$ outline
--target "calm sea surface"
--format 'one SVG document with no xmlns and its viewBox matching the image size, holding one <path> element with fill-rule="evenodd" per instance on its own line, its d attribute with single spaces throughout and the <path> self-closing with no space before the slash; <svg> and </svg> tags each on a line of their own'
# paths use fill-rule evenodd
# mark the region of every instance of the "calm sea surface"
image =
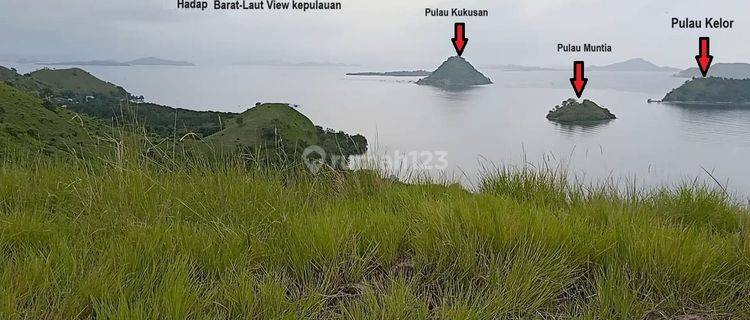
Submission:
<svg viewBox="0 0 750 320">
<path fill-rule="evenodd" d="M 319 125 L 363 134 L 370 140 L 372 147 L 370 158 L 392 168 L 396 174 L 426 170 L 430 173 L 461 179 L 467 186 L 475 182 L 483 167 L 548 163 L 566 167 L 578 179 L 589 182 L 610 179 L 623 183 L 639 183 L 646 186 L 673 185 L 696 179 L 714 184 L 707 171 L 741 199 L 750 198 L 750 108 L 683 106 L 646 103 L 647 99 L 659 99 L 686 80 L 662 73 L 588 72 L 589 83 L 584 96 L 608 108 L 618 116 L 617 120 L 593 126 L 569 126 L 552 123 L 544 119 L 547 111 L 573 94 L 569 83 L 570 71 L 510 72 L 481 70 L 494 81 L 494 85 L 456 92 L 411 84 L 417 78 L 347 77 L 344 73 L 358 70 L 333 68 L 255 67 L 83 67 L 98 77 L 123 86 L 132 93 L 145 96 L 151 102 L 198 110 L 242 111 L 258 102 L 286 102 L 300 105 L 299 110 Z M 16 66 L 22 72 L 32 71 L 38 66 Z"/>
</svg>

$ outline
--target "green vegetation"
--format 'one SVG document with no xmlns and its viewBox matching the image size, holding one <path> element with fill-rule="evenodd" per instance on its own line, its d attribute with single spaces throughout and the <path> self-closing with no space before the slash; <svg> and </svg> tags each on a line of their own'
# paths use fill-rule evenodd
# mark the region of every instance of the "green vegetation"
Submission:
<svg viewBox="0 0 750 320">
<path fill-rule="evenodd" d="M 309 119 L 293 108 L 286 104 L 261 104 L 244 112 L 227 123 L 224 129 L 208 137 L 207 141 L 223 151 L 239 151 L 254 154 L 260 153 L 274 156 L 283 155 L 285 162 L 289 158 L 300 159 L 307 147 L 314 146 L 321 146 L 328 157 L 324 161 L 331 163 L 331 156 L 342 156 L 346 158 L 350 156 L 363 154 L 367 149 L 367 140 L 361 135 L 351 136 L 343 132 L 315 126 Z M 338 164 L 334 162 L 338 169 L 342 169 Z"/>
<path fill-rule="evenodd" d="M 13 70 L 0 66 L 0 80 L 3 81 L 9 80 L 15 78 L 13 77 L 17 76 L 17 72 Z"/>
<path fill-rule="evenodd" d="M 595 102 L 585 99 L 580 103 L 574 99 L 569 99 L 562 102 L 562 104 L 557 106 L 546 115 L 548 120 L 564 123 L 590 122 L 603 121 L 614 119 L 617 117 L 607 109 L 599 106 Z"/>
<path fill-rule="evenodd" d="M 278 142 L 283 142 L 291 147 L 300 146 L 305 147 L 319 143 L 315 126 L 309 119 L 286 104 L 264 104 L 248 110 L 226 124 L 225 129 L 209 136 L 208 140 L 221 147 L 231 149 L 261 147 L 265 148 L 274 146 Z"/>
<path fill-rule="evenodd" d="M 670 92 L 664 97 L 662 101 L 667 102 L 699 103 L 738 104 L 746 104 L 750 103 L 750 79 L 740 80 L 736 79 L 712 78 L 696 78 L 686 82 L 686 83 Z"/>
<path fill-rule="evenodd" d="M 94 135 L 103 135 L 105 128 L 87 119 L 84 126 L 84 119 L 67 110 L 48 105 L 41 100 L 27 93 L 12 87 L 4 83 L 0 83 L 0 154 L 18 151 L 40 151 L 46 154 L 61 152 L 79 152 L 84 146 L 89 147 L 97 142 L 90 137 Z"/>
<path fill-rule="evenodd" d="M 325 129 L 319 126 L 316 126 L 316 130 L 318 138 L 318 145 L 326 151 L 328 155 L 335 155 L 347 157 L 354 155 L 362 155 L 368 150 L 368 140 L 361 134 L 350 135 L 342 131 L 336 131 L 332 129 Z"/>
<path fill-rule="evenodd" d="M 58 93 L 65 95 L 72 94 L 77 95 L 106 96 L 115 97 L 124 100 L 129 98 L 128 94 L 123 88 L 107 82 L 100 80 L 84 70 L 76 68 L 70 69 L 61 69 L 57 70 L 47 69 L 43 69 L 30 73 L 28 77 L 42 83 L 47 87 Z"/>
<path fill-rule="evenodd" d="M 454 186 L 426 184 L 408 185 L 385 179 L 369 171 L 343 174 L 328 171 L 314 177 L 292 168 L 273 170 L 202 160 L 166 167 L 134 149 L 123 147 L 117 157 L 82 160 L 9 158 L 0 162 L 0 298 L 0 319 L 61 319 L 82 318 L 157 319 L 338 318 L 361 319 L 487 319 L 496 318 L 668 319 L 687 314 L 712 318 L 750 318 L 750 222 L 747 211 L 729 201 L 723 192 L 694 187 L 652 192 L 620 192 L 606 186 L 590 188 L 569 184 L 562 175 L 549 172 L 500 170 L 487 176 L 477 194 Z"/>
<path fill-rule="evenodd" d="M 12 69 L 8 69 L 0 66 L 0 81 L 7 85 L 15 87 L 28 92 L 36 92 L 40 91 L 43 85 L 39 83 L 35 80 L 28 77 L 19 75 L 16 71 Z"/>
<path fill-rule="evenodd" d="M 95 118 L 105 120 L 113 125 L 124 124 L 137 124 L 144 127 L 147 131 L 164 137 L 181 136 L 191 133 L 197 134 L 201 137 L 206 137 L 221 130 L 223 123 L 229 122 L 238 115 L 233 113 L 210 111 L 197 111 L 171 107 L 148 103 L 141 103 L 127 104 L 105 99 L 96 99 L 86 103 L 69 106 L 71 110 L 88 115 Z"/>
<path fill-rule="evenodd" d="M 22 76 L 10 69 L 0 68 L 0 78 L 6 85 L 16 87 L 42 99 L 42 106 L 54 112 L 61 105 L 66 112 L 71 111 L 97 119 L 116 128 L 124 126 L 142 127 L 154 140 L 167 139 L 182 144 L 184 138 L 191 137 L 181 147 L 189 149 L 196 148 L 195 152 L 205 154 L 205 144 L 193 144 L 191 140 L 204 138 L 211 143 L 216 143 L 218 148 L 208 148 L 209 153 L 218 149 L 241 152 L 264 149 L 277 149 L 264 154 L 286 154 L 291 158 L 298 159 L 304 149 L 312 145 L 321 145 L 328 155 L 340 155 L 345 157 L 364 153 L 367 149 L 367 140 L 361 135 L 351 136 L 345 133 L 314 126 L 309 119 L 287 105 L 268 104 L 253 108 L 242 114 L 223 112 L 188 110 L 134 101 L 139 99 L 118 86 L 101 80 L 81 69 L 41 70 Z"/>
<path fill-rule="evenodd" d="M 0 83 L 0 178 L 0 319 L 246 319 L 250 318 L 389 319 L 488 319 L 496 318 L 667 319 L 688 315 L 710 318 L 750 318 L 750 217 L 747 209 L 731 201 L 724 191 L 694 185 L 653 191 L 631 190 L 624 192 L 612 185 L 584 186 L 568 182 L 565 174 L 553 171 L 499 170 L 487 173 L 476 193 L 454 185 L 424 182 L 410 185 L 382 177 L 377 171 L 339 171 L 325 167 L 319 175 L 310 175 L 296 160 L 273 166 L 247 160 L 243 151 L 282 152 L 315 143 L 344 154 L 367 144 L 365 138 L 315 127 L 310 120 L 286 104 L 261 104 L 223 123 L 221 130 L 202 140 L 167 139 L 161 144 L 149 134 L 116 129 L 86 118 L 6 84 Z M 194 151 L 194 145 L 223 146 L 240 152 L 202 154 Z M 95 153 L 72 152 L 98 141 L 107 142 Z"/>
<path fill-rule="evenodd" d="M 56 105 L 64 105 L 70 110 L 96 118 L 115 126 L 130 124 L 142 126 L 149 132 L 165 137 L 180 136 L 190 133 L 194 133 L 204 137 L 212 134 L 220 130 L 222 121 L 227 121 L 237 115 L 232 113 L 188 110 L 153 104 L 135 103 L 129 102 L 135 98 L 122 88 L 99 79 L 81 69 L 63 69 L 59 70 L 43 69 L 27 75 L 19 75 L 14 71 L 0 67 L 0 79 L 13 86 L 50 101 Z"/>
</svg>

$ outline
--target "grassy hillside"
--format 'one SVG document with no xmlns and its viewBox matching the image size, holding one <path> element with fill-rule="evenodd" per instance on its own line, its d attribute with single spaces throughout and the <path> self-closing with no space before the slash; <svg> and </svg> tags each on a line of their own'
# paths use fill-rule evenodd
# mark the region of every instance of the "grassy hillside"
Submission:
<svg viewBox="0 0 750 320">
<path fill-rule="evenodd" d="M 5 81 L 14 78 L 17 74 L 16 72 L 2 66 L 0 66 L 0 81 Z"/>
<path fill-rule="evenodd" d="M 30 319 L 113 318 L 126 319 L 340 319 L 514 319 L 518 318 L 579 319 L 670 319 L 689 314 L 714 319 L 750 317 L 750 235 L 747 211 L 728 201 L 723 193 L 697 188 L 625 194 L 602 188 L 587 193 L 552 174 L 523 171 L 497 173 L 487 177 L 479 193 L 443 185 L 408 185 L 385 180 L 367 172 L 311 176 L 291 171 L 266 171 L 222 164 L 164 168 L 125 153 L 121 161 L 2 161 L 0 169 L 0 319 Z"/>
<path fill-rule="evenodd" d="M 236 115 L 232 113 L 195 111 L 152 104 L 132 104 L 124 102 L 130 95 L 122 88 L 99 79 L 80 69 L 71 69 L 53 70 L 47 69 L 39 70 L 28 75 L 19 75 L 14 71 L 0 66 L 0 80 L 36 96 L 42 96 L 50 99 L 55 105 L 65 105 L 71 110 L 106 122 L 118 126 L 124 124 L 136 124 L 143 127 L 149 132 L 166 137 L 181 136 L 191 132 L 203 136 L 207 136 L 221 130 L 221 121 L 227 121 Z M 87 96 L 93 96 L 95 99 L 88 99 Z"/>
<path fill-rule="evenodd" d="M 30 95 L 44 97 L 46 105 L 53 110 L 54 106 L 65 105 L 65 109 L 100 120 L 113 127 L 132 126 L 143 127 L 147 133 L 167 139 L 187 137 L 194 133 L 197 138 L 211 137 L 205 140 L 219 147 L 206 149 L 204 144 L 186 143 L 184 147 L 189 149 L 197 146 L 199 153 L 212 152 L 216 150 L 232 151 L 256 149 L 276 149 L 271 154 L 288 154 L 296 161 L 300 152 L 310 145 L 320 145 L 330 155 L 346 156 L 364 153 L 367 149 L 367 140 L 362 135 L 350 135 L 343 132 L 317 127 L 306 117 L 285 104 L 267 104 L 241 114 L 237 113 L 189 110 L 148 103 L 130 103 L 122 99 L 130 96 L 124 89 L 100 80 L 80 69 L 52 70 L 40 70 L 26 76 L 18 75 L 14 70 L 2 68 L 0 74 L 7 81 L 7 85 L 17 87 Z"/>
<path fill-rule="evenodd" d="M 78 150 L 84 146 L 93 144 L 90 134 L 96 134 L 96 129 L 89 121 L 84 129 L 82 119 L 73 119 L 76 115 L 66 110 L 62 110 L 49 106 L 45 107 L 41 100 L 4 83 L 0 83 L 0 149 L 0 153 L 16 150 L 33 151 L 42 151 L 49 153 L 64 151 Z"/>
<path fill-rule="evenodd" d="M 242 114 L 226 112 L 204 111 L 196 111 L 148 103 L 129 103 L 131 95 L 122 88 L 99 79 L 81 69 L 41 70 L 22 76 L 12 70 L 0 67 L 0 80 L 7 81 L 7 84 L 48 100 L 51 105 L 66 105 L 67 109 L 102 121 L 114 127 L 120 127 L 124 125 L 143 127 L 145 131 L 168 139 L 175 137 L 180 138 L 194 134 L 201 139 L 211 136 L 207 141 L 218 144 L 219 148 L 228 151 L 235 151 L 239 149 L 268 148 L 282 149 L 286 152 L 295 153 L 311 145 L 319 145 L 325 149 L 329 155 L 341 155 L 346 156 L 364 153 L 367 149 L 367 140 L 362 135 L 352 135 L 339 131 L 314 126 L 308 118 L 285 104 L 267 104 L 260 108 L 254 108 Z"/>
<path fill-rule="evenodd" d="M 210 136 L 208 140 L 225 149 L 232 150 L 238 148 L 272 147 L 279 143 L 289 146 L 299 146 L 303 148 L 307 146 L 317 144 L 319 140 L 316 133 L 316 128 L 312 121 L 293 108 L 286 104 L 262 104 L 246 111 L 225 124 L 225 129 Z"/>
<path fill-rule="evenodd" d="M 366 137 L 358 134 L 352 135 L 342 132 L 315 126 L 311 120 L 287 104 L 262 104 L 248 110 L 225 123 L 225 129 L 210 136 L 206 140 L 220 150 L 232 152 L 237 151 L 255 153 L 261 151 L 266 160 L 286 162 L 299 162 L 306 148 L 312 146 L 317 146 L 323 149 L 326 163 L 339 169 L 346 169 L 348 156 L 364 154 L 367 150 L 368 144 Z M 332 156 L 342 156 L 345 161 L 334 161 Z M 312 156 L 320 159 L 317 153 Z"/>
<path fill-rule="evenodd" d="M 70 69 L 43 69 L 30 73 L 29 77 L 43 84 L 56 92 L 61 93 L 69 92 L 77 94 L 112 96 L 124 99 L 128 99 L 128 94 L 123 88 L 99 79 L 84 70 L 77 68 Z"/>
<path fill-rule="evenodd" d="M 666 102 L 693 102 L 716 103 L 732 103 L 745 104 L 750 103 L 750 79 L 740 80 L 734 79 L 712 78 L 696 78 L 688 81 L 681 86 L 668 93 L 662 100 Z"/>
<path fill-rule="evenodd" d="M 44 85 L 29 77 L 20 75 L 16 71 L 0 66 L 0 82 L 4 82 L 6 84 L 28 92 L 34 94 L 42 89 Z"/>
</svg>

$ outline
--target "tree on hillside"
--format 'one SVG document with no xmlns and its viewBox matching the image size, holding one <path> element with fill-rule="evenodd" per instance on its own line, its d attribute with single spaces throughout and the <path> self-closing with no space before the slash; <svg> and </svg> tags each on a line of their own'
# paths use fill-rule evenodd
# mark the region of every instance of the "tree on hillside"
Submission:
<svg viewBox="0 0 750 320">
<path fill-rule="evenodd" d="M 42 104 L 43 107 L 51 111 L 55 111 L 56 107 L 53 102 L 48 99 L 44 99 L 43 103 Z"/>
<path fill-rule="evenodd" d="M 54 94 L 54 93 L 50 88 L 44 87 L 46 88 L 41 89 L 40 94 L 41 97 L 45 99 L 47 99 L 53 96 Z"/>
</svg>

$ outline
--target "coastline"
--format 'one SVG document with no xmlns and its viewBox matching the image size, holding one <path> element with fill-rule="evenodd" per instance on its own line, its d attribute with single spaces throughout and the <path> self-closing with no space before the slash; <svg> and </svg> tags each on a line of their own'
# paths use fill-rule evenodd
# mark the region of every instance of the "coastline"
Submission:
<svg viewBox="0 0 750 320">
<path fill-rule="evenodd" d="M 700 101 L 675 101 L 653 100 L 649 100 L 649 102 L 654 103 L 674 104 L 683 105 L 705 105 L 728 106 L 750 106 L 750 102 L 743 102 L 739 103 L 735 102 L 722 102 Z"/>
</svg>

